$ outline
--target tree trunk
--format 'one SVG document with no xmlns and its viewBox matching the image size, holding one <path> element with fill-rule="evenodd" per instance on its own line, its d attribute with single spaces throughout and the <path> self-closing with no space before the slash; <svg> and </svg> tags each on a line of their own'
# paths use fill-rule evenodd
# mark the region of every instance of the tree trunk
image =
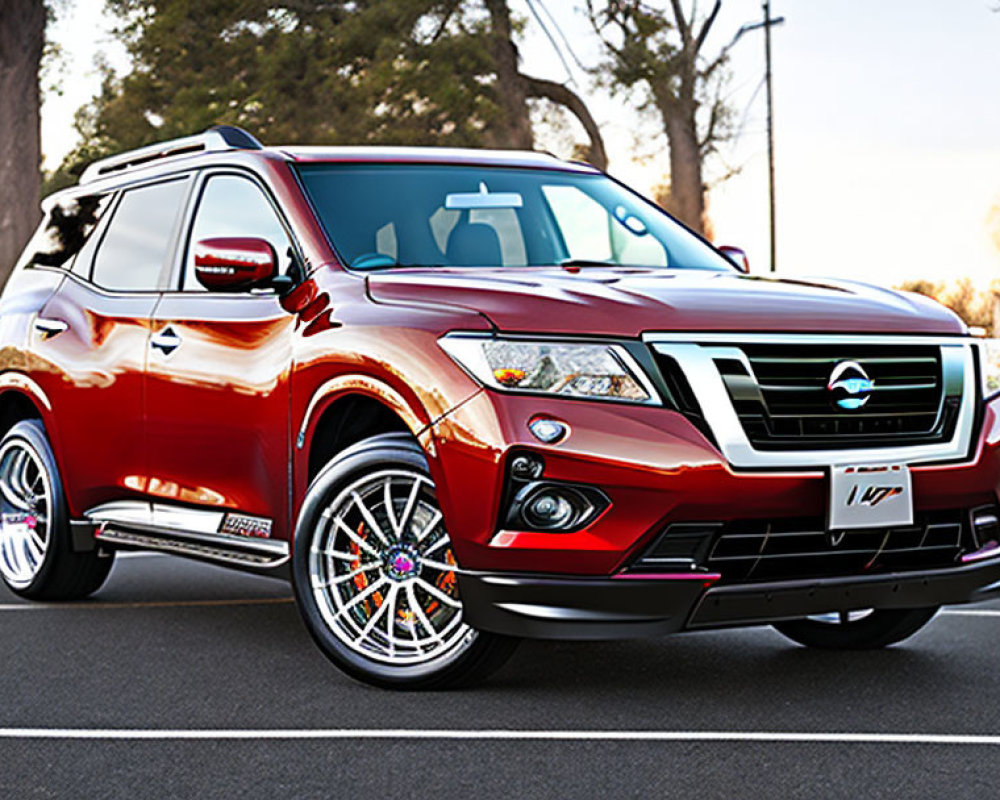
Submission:
<svg viewBox="0 0 1000 800">
<path fill-rule="evenodd" d="M 695 114 L 697 107 L 696 103 L 679 101 L 665 91 L 658 91 L 654 86 L 654 99 L 663 121 L 669 147 L 670 173 L 670 212 L 681 221 L 700 234 L 705 234 L 705 204 L 701 149 L 699 143 Z"/>
<path fill-rule="evenodd" d="M 40 218 L 39 208 L 41 181 L 39 69 L 43 50 L 46 13 L 42 0 L 1 0 L 0 5 L 0 127 L 0 283 L 4 283 Z"/>
<path fill-rule="evenodd" d="M 498 147 L 516 149 L 532 149 L 534 140 L 527 103 L 527 86 L 519 71 L 517 47 L 514 45 L 507 0 L 485 0 L 485 5 L 490 15 L 494 62 L 497 75 L 497 92 L 503 118 L 492 129 L 491 144 Z"/>
</svg>

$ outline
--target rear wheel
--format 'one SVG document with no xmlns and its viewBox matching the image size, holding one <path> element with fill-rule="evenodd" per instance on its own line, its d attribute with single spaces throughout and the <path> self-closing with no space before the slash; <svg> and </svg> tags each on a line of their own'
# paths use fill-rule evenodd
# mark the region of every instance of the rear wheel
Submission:
<svg viewBox="0 0 1000 800">
<path fill-rule="evenodd" d="M 297 525 L 294 560 L 295 589 L 300 611 L 317 644 L 336 665 L 357 679 L 385 688 L 438 689 L 472 684 L 487 677 L 507 660 L 517 644 L 515 639 L 478 631 L 464 624 L 455 573 L 458 568 L 421 448 L 409 435 L 391 434 L 369 438 L 338 456 L 318 475 L 310 488 Z"/>
<path fill-rule="evenodd" d="M 790 639 L 800 644 L 813 648 L 855 650 L 882 648 L 899 642 L 911 636 L 929 622 L 937 614 L 938 607 L 913 609 L 870 609 L 819 615 L 803 619 L 775 623 L 774 628 Z"/>
<path fill-rule="evenodd" d="M 37 600 L 71 600 L 87 596 L 97 590 L 105 581 L 114 560 L 110 557 L 99 557 L 96 552 L 73 552 L 67 509 L 60 476 L 43 427 L 37 420 L 25 420 L 14 425 L 0 443 L 0 576 L 11 590 L 24 597 Z"/>
</svg>

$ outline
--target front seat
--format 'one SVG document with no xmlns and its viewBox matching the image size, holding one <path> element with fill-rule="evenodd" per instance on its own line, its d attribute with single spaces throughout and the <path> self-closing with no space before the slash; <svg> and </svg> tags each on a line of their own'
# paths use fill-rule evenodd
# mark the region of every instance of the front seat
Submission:
<svg viewBox="0 0 1000 800">
<path fill-rule="evenodd" d="M 481 266 L 503 266 L 503 260 L 499 238 L 495 229 L 488 224 L 472 222 L 460 222 L 452 232 L 449 238 L 445 255 L 449 265 L 466 267 Z"/>
</svg>

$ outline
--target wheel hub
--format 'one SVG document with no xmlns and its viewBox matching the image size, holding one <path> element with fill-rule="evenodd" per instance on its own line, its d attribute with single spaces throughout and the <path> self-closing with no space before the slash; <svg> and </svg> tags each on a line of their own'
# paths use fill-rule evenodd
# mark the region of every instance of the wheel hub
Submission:
<svg viewBox="0 0 1000 800">
<path fill-rule="evenodd" d="M 389 548 L 384 557 L 385 572 L 387 576 L 396 581 L 404 581 L 417 576 L 420 571 L 419 555 L 416 549 L 408 545 L 397 544 Z"/>
</svg>

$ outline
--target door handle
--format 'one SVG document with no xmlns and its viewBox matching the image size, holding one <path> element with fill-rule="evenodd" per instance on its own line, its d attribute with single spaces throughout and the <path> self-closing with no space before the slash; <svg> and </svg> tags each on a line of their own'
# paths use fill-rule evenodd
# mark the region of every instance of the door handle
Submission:
<svg viewBox="0 0 1000 800">
<path fill-rule="evenodd" d="M 153 335 L 150 340 L 150 346 L 161 351 L 165 355 L 169 355 L 181 345 L 182 339 L 168 326 L 158 333 Z"/>
<path fill-rule="evenodd" d="M 42 336 L 43 340 L 51 338 L 67 330 L 69 326 L 65 321 L 47 318 L 38 316 L 35 320 L 34 327 Z"/>
</svg>

